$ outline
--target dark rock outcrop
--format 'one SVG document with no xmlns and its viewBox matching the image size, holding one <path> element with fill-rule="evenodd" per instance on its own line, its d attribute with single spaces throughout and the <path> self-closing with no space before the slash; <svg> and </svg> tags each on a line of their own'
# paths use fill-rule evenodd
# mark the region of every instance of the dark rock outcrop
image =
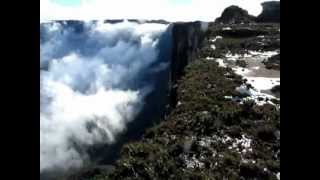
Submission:
<svg viewBox="0 0 320 180">
<path fill-rule="evenodd" d="M 221 17 L 217 18 L 215 22 L 220 23 L 229 24 L 233 24 L 248 23 L 253 22 L 255 21 L 255 17 L 251 15 L 249 15 L 248 11 L 245 10 L 237 6 L 232 5 L 225 9 L 222 14 Z"/>
<path fill-rule="evenodd" d="M 279 98 L 280 96 L 280 85 L 277 85 L 275 86 L 271 89 L 271 91 L 274 95 L 275 93 L 275 96 Z"/>
<path fill-rule="evenodd" d="M 280 23 L 280 1 L 270 1 L 262 3 L 263 9 L 262 13 L 257 17 L 257 22 L 269 22 Z"/>
</svg>

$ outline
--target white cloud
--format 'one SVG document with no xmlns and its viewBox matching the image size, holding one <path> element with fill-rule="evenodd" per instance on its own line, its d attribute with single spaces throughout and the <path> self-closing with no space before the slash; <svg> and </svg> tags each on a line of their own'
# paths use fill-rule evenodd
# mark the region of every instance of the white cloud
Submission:
<svg viewBox="0 0 320 180">
<path fill-rule="evenodd" d="M 124 19 L 128 18 L 139 19 L 163 19 L 171 21 L 190 21 L 194 20 L 213 21 L 220 16 L 223 10 L 230 5 L 237 5 L 249 11 L 250 14 L 257 15 L 261 12 L 262 8 L 260 4 L 266 0 L 191 0 L 186 2 L 174 3 L 175 0 L 83 0 L 79 6 L 69 7 L 71 6 L 62 6 L 54 3 L 49 0 L 40 0 L 40 21 L 63 19 L 78 19 L 82 20 L 105 19 Z"/>
<path fill-rule="evenodd" d="M 71 167 L 80 167 L 87 156 L 83 151 L 89 146 L 98 143 L 113 143 L 117 135 L 125 129 L 128 122 L 132 121 L 143 105 L 144 97 L 152 87 L 151 83 L 136 87 L 136 80 L 140 78 L 141 74 L 154 70 L 148 67 L 157 60 L 158 53 L 157 46 L 160 35 L 166 30 L 167 26 L 158 24 L 139 24 L 127 22 L 117 24 L 87 23 L 85 33 L 74 33 L 72 29 L 63 27 L 57 23 L 41 24 L 41 35 L 43 39 L 40 45 L 41 78 L 40 83 L 40 157 L 40 172 L 57 168 L 67 169 Z M 158 68 L 163 68 L 161 63 Z M 135 87 L 131 88 L 133 83 Z"/>
</svg>

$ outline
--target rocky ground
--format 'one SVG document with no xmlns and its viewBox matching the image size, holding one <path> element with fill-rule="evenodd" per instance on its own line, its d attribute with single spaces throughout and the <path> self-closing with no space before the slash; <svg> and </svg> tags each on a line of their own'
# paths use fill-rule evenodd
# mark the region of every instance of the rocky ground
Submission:
<svg viewBox="0 0 320 180">
<path fill-rule="evenodd" d="M 127 144 L 122 148 L 121 157 L 111 170 L 96 169 L 96 171 L 84 172 L 79 179 L 182 179 L 280 179 L 280 24 L 256 24 L 228 25 L 210 24 L 207 34 L 198 59 L 187 65 L 184 76 L 177 82 L 177 105 L 167 117 L 162 122 L 146 132 L 141 141 Z"/>
</svg>

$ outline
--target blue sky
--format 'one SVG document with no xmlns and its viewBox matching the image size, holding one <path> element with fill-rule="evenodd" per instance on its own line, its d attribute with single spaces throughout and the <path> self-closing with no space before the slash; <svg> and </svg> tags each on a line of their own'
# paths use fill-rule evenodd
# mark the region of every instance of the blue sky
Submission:
<svg viewBox="0 0 320 180">
<path fill-rule="evenodd" d="M 214 21 L 219 16 L 225 8 L 231 5 L 237 5 L 248 10 L 250 14 L 257 15 L 261 12 L 262 8 L 260 4 L 267 0 L 40 0 L 40 21 L 63 19 L 72 19 L 91 20 L 123 18 L 148 19 L 163 19 L 171 21 L 192 21 L 196 20 L 209 21 Z"/>
</svg>

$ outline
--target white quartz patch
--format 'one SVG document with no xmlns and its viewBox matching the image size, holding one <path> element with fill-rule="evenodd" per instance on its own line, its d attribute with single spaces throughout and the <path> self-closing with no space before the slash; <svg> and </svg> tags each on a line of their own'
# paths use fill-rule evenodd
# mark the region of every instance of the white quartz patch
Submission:
<svg viewBox="0 0 320 180">
<path fill-rule="evenodd" d="M 228 66 L 224 63 L 223 59 L 219 58 L 215 60 L 217 61 L 215 62 L 218 62 L 219 66 L 222 67 L 226 67 Z"/>
<path fill-rule="evenodd" d="M 220 36 L 216 36 L 215 38 L 211 40 L 211 42 L 215 42 L 219 39 L 222 39 L 224 37 Z"/>
<path fill-rule="evenodd" d="M 230 27 L 226 27 L 222 28 L 222 30 L 232 30 L 232 28 Z"/>
<path fill-rule="evenodd" d="M 242 57 L 242 55 L 238 54 L 231 54 L 231 52 L 229 52 L 224 56 L 228 59 L 227 60 L 235 61 Z"/>
<path fill-rule="evenodd" d="M 249 74 L 251 71 L 250 69 L 246 68 L 238 67 L 234 67 L 236 68 L 232 68 L 236 74 L 244 76 Z"/>
<path fill-rule="evenodd" d="M 280 53 L 277 51 L 249 51 L 248 53 L 254 57 L 258 56 L 258 57 L 262 59 L 266 59 L 278 54 Z"/>
<path fill-rule="evenodd" d="M 255 58 L 255 60 L 259 60 L 261 61 L 269 58 L 275 55 L 279 54 L 279 51 L 248 51 L 248 53 L 240 54 L 232 54 L 230 51 L 224 56 L 228 59 L 226 60 L 234 61 L 246 58 Z"/>
</svg>

